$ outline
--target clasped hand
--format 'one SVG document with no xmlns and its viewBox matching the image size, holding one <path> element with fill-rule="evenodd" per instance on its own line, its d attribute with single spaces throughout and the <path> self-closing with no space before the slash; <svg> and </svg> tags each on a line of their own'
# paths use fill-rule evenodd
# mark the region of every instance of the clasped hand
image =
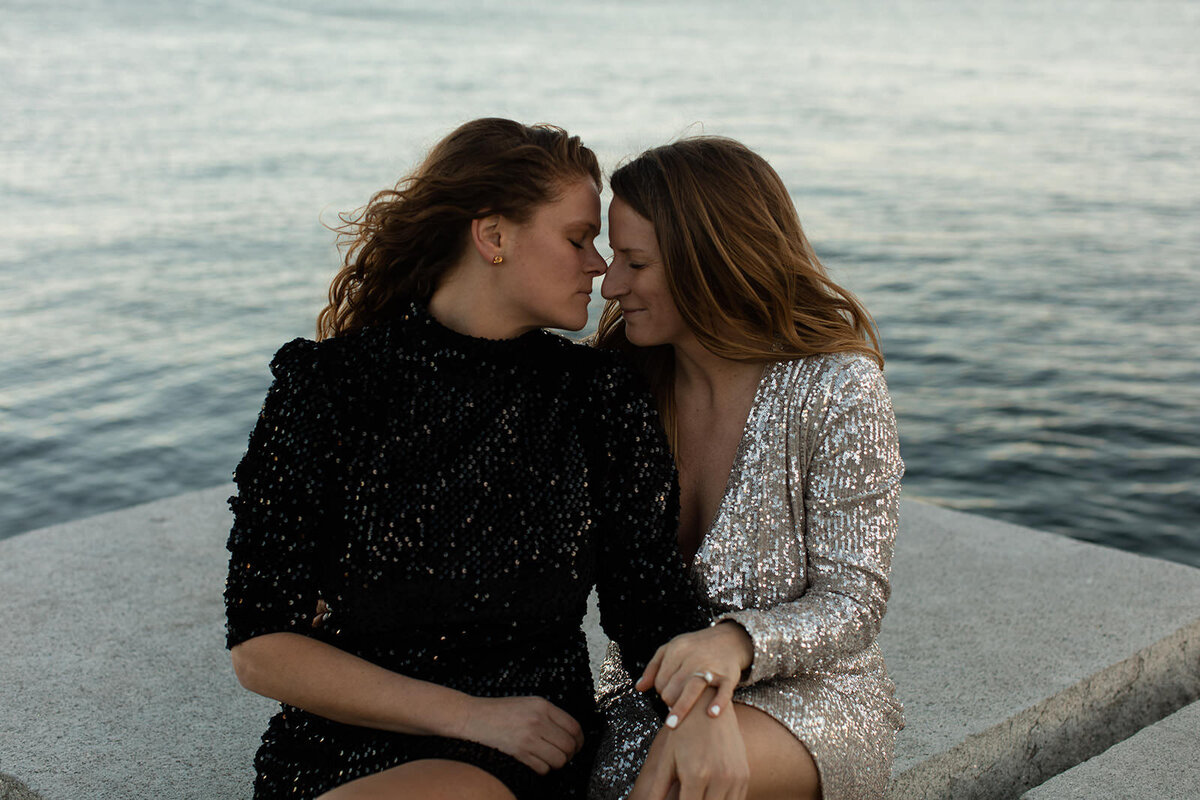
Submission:
<svg viewBox="0 0 1200 800">
<path fill-rule="evenodd" d="M 562 767 L 580 750 L 584 743 L 583 731 L 578 722 L 565 711 L 544 698 L 539 697 L 518 696 L 514 697 L 471 697 L 463 710 L 455 737 L 474 741 L 497 749 L 513 757 L 541 775 Z"/>
<path fill-rule="evenodd" d="M 736 713 L 731 711 L 715 719 L 696 714 L 680 722 L 675 729 L 662 728 L 656 737 L 628 800 L 744 800 L 749 789 L 750 778 L 747 754 Z M 701 700 L 711 703 L 716 690 L 707 687 L 702 693 Z"/>
<path fill-rule="evenodd" d="M 745 630 L 735 622 L 723 622 L 712 627 L 677 636 L 657 650 L 635 686 L 640 692 L 655 689 L 671 711 L 665 723 L 672 729 L 682 721 L 709 687 L 716 689 L 715 695 L 706 702 L 708 716 L 717 717 L 732 701 L 732 696 L 743 671 L 749 667 L 753 658 L 753 642 Z"/>
</svg>

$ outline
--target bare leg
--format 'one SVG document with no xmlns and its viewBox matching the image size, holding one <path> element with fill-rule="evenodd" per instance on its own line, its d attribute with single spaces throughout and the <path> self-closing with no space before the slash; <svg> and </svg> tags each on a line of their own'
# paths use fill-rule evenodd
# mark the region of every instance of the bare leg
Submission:
<svg viewBox="0 0 1200 800">
<path fill-rule="evenodd" d="M 734 703 L 740 729 L 746 746 L 750 775 L 749 800 L 820 800 L 821 794 L 819 775 L 815 762 L 805 746 L 783 725 L 765 712 L 738 703 Z"/>
<path fill-rule="evenodd" d="M 406 763 L 375 774 L 351 781 L 321 795 L 317 800 L 406 800 L 410 798 L 421 800 L 515 800 L 513 794 L 495 777 L 481 768 L 462 762 L 438 759 L 424 759 Z"/>
</svg>

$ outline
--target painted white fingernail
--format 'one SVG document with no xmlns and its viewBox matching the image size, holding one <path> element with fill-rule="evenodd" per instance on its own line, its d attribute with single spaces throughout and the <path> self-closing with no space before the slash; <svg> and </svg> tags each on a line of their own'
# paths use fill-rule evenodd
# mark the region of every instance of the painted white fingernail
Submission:
<svg viewBox="0 0 1200 800">
<path fill-rule="evenodd" d="M 718 716 L 721 710 L 720 706 L 716 705 L 711 707 L 710 712 L 713 717 Z"/>
<path fill-rule="evenodd" d="M 676 728 L 679 721 L 677 715 L 672 714 L 667 717 L 665 722 L 666 726 L 672 729 Z"/>
</svg>

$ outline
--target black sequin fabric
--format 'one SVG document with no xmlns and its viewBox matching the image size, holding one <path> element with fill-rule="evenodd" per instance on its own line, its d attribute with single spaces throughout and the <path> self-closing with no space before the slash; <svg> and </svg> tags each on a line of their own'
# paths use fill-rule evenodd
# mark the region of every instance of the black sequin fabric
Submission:
<svg viewBox="0 0 1200 800">
<path fill-rule="evenodd" d="M 545 697 L 581 721 L 589 744 L 567 766 L 542 777 L 505 754 L 473 742 L 393 733 L 341 724 L 285 704 L 270 722 L 256 758 L 255 798 L 310 798 L 342 783 L 420 758 L 449 758 L 478 765 L 499 777 L 520 799 L 583 797 L 600 729 L 582 624 L 590 588 L 597 587 L 603 627 L 620 646 L 634 674 L 669 637 L 707 623 L 677 555 L 675 536 L 678 502 L 672 463 L 645 386 L 616 354 L 592 350 L 542 330 L 500 342 L 463 336 L 442 326 L 423 308 L 415 305 L 394 322 L 318 343 L 298 339 L 281 348 L 271 365 L 275 377 L 237 474 L 226 599 L 229 648 L 256 635 L 287 631 L 316 637 L 396 672 L 479 696 L 534 695 Z M 321 629 L 310 624 L 320 599 L 333 610 Z"/>
</svg>

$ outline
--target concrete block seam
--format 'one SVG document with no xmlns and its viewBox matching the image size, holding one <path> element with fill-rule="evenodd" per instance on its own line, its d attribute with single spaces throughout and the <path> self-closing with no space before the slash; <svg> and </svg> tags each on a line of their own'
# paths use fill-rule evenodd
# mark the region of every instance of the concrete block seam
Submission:
<svg viewBox="0 0 1200 800">
<path fill-rule="evenodd" d="M 993 798 L 1013 798 L 1101 752 L 1200 698 L 1200 618 L 1123 660 L 1109 666 L 984 731 L 972 735 L 950 749 L 918 763 L 892 779 L 890 795 L 894 800 L 989 800 Z"/>
</svg>

